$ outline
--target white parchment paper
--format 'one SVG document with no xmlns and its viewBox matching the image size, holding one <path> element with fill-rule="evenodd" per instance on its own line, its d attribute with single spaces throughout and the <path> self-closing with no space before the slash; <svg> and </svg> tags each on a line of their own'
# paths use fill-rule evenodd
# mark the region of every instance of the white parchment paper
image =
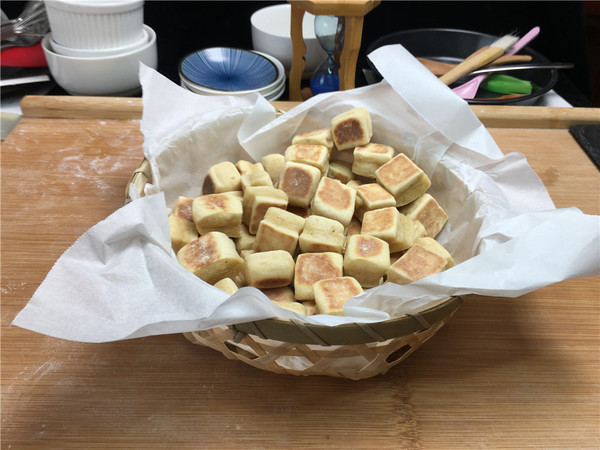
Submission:
<svg viewBox="0 0 600 450">
<path fill-rule="evenodd" d="M 144 108 L 141 128 L 144 135 L 144 152 L 153 169 L 153 185 L 147 186 L 146 193 L 85 232 L 60 258 L 24 309 L 14 318 L 13 325 L 60 338 L 88 342 L 104 342 L 144 336 L 191 331 L 278 316 L 328 325 L 352 322 L 375 322 L 428 307 L 449 295 L 478 294 L 512 298 L 553 283 L 575 277 L 597 276 L 600 272 L 600 217 L 585 215 L 576 208 L 556 209 L 541 182 L 521 154 L 511 153 L 505 157 L 464 100 L 460 99 L 399 45 L 379 48 L 369 56 L 385 79 L 381 83 L 349 91 L 318 95 L 276 119 L 275 109 L 258 94 L 244 97 L 203 97 L 184 90 L 150 68 L 140 66 Z M 178 196 L 200 196 L 204 175 L 212 164 L 225 160 L 256 159 L 273 152 L 284 152 L 294 134 L 328 125 L 334 115 L 357 106 L 367 106 L 373 120 L 374 142 L 388 144 L 412 158 L 432 179 L 431 193 L 448 213 L 449 221 L 437 239 L 453 254 L 457 266 L 404 287 L 389 283 L 368 290 L 346 303 L 344 317 L 321 315 L 305 317 L 277 307 L 256 289 L 245 287 L 230 297 L 179 266 L 170 245 L 167 214 Z"/>
</svg>

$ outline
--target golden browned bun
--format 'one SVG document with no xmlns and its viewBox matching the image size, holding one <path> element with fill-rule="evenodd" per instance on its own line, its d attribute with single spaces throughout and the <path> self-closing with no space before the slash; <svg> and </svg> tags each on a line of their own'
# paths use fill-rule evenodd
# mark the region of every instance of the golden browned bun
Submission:
<svg viewBox="0 0 600 450">
<path fill-rule="evenodd" d="M 232 295 L 239 289 L 236 283 L 230 278 L 224 278 L 215 283 L 214 286 L 226 292 L 231 295 Z"/>
<path fill-rule="evenodd" d="M 329 152 L 328 148 L 322 145 L 308 144 L 296 144 L 288 147 L 284 154 L 286 161 L 291 161 L 310 165 L 319 169 L 322 175 L 326 175 L 329 164 Z"/>
<path fill-rule="evenodd" d="M 308 164 L 298 163 L 291 161 L 286 161 L 278 186 L 281 190 L 287 194 L 289 204 L 302 207 L 308 207 L 314 195 L 321 177 L 321 171 L 317 168 Z"/>
<path fill-rule="evenodd" d="M 245 250 L 252 250 L 255 238 L 255 235 L 250 233 L 246 224 L 242 223 L 240 227 L 240 236 L 234 239 L 236 245 L 236 249 L 239 253 Z"/>
<path fill-rule="evenodd" d="M 388 207 L 392 207 L 396 205 L 396 200 L 389 192 L 377 183 L 367 183 L 356 187 L 356 197 L 355 216 L 361 221 L 365 212 Z"/>
<path fill-rule="evenodd" d="M 306 306 L 302 303 L 297 301 L 289 302 L 282 302 L 274 301 L 275 304 L 283 308 L 299 314 L 306 315 L 307 311 Z"/>
<path fill-rule="evenodd" d="M 288 286 L 283 287 L 262 289 L 260 290 L 271 300 L 277 302 L 294 302 L 296 301 L 293 290 Z"/>
<path fill-rule="evenodd" d="M 435 199 L 430 194 L 425 193 L 414 201 L 400 208 L 400 212 L 422 223 L 426 232 L 425 236 L 428 237 L 435 238 L 447 222 L 448 216 Z"/>
<path fill-rule="evenodd" d="M 376 179 L 383 187 L 395 197 L 396 201 L 396 206 L 403 206 L 413 201 L 423 194 L 431 186 L 431 182 L 425 173 L 405 155 L 400 153 L 389 162 L 380 167 L 376 172 Z"/>
<path fill-rule="evenodd" d="M 272 181 L 272 186 L 277 187 L 283 168 L 285 164 L 285 159 L 284 155 L 277 153 L 272 153 L 265 156 L 261 158 L 261 164 L 263 165 L 264 169 L 269 175 Z"/>
<path fill-rule="evenodd" d="M 297 300 L 314 300 L 313 284 L 322 279 L 334 277 L 339 277 L 343 275 L 343 258 L 341 254 L 330 252 L 322 253 L 305 253 L 299 254 L 296 261 L 296 265 L 294 277 L 294 286 L 295 296 Z"/>
<path fill-rule="evenodd" d="M 342 224 L 335 220 L 317 215 L 311 215 L 306 218 L 303 230 L 299 237 L 299 245 L 301 253 L 333 252 L 338 253 L 342 253 L 344 242 L 344 228 Z"/>
<path fill-rule="evenodd" d="M 243 176 L 243 175 L 257 171 L 263 171 L 265 170 L 261 162 L 255 163 L 245 160 L 239 160 L 235 165 L 235 166 L 239 173 Z"/>
<path fill-rule="evenodd" d="M 447 261 L 435 252 L 429 250 L 421 245 L 414 245 L 387 270 L 387 281 L 402 285 L 408 284 L 412 282 L 426 277 L 432 274 L 440 272 L 445 268 Z"/>
<path fill-rule="evenodd" d="M 209 194 L 240 190 L 241 175 L 233 163 L 229 161 L 225 161 L 212 166 L 205 177 L 202 189 L 203 194 Z"/>
<path fill-rule="evenodd" d="M 194 198 L 192 205 L 192 210 L 193 220 L 200 235 L 205 234 L 211 231 L 220 231 L 226 234 L 230 237 L 239 237 L 241 232 L 240 227 L 242 220 L 242 204 L 240 196 L 236 193 L 222 193 L 205 195 Z"/>
<path fill-rule="evenodd" d="M 243 174 L 241 178 L 241 187 L 244 192 L 247 187 L 254 186 L 266 186 L 273 187 L 273 184 L 269 174 L 263 170 L 256 170 Z"/>
<path fill-rule="evenodd" d="M 316 302 L 313 300 L 306 300 L 308 301 L 304 301 L 300 302 L 306 307 L 306 314 L 307 316 L 316 314 L 317 313 L 317 309 Z"/>
<path fill-rule="evenodd" d="M 260 289 L 265 288 L 273 288 L 287 286 L 293 281 L 295 263 L 293 258 L 288 251 L 281 250 L 275 250 L 264 252 L 255 252 L 247 255 L 244 260 L 242 271 L 246 284 Z"/>
<path fill-rule="evenodd" d="M 392 147 L 387 145 L 374 143 L 369 143 L 363 146 L 359 146 L 355 148 L 353 153 L 354 157 L 352 165 L 352 172 L 358 175 L 370 178 L 375 178 L 375 171 L 384 164 L 388 162 L 393 158 L 395 151 Z"/>
<path fill-rule="evenodd" d="M 253 251 L 260 252 L 275 250 L 284 250 L 288 252 L 292 255 L 295 255 L 298 243 L 299 235 L 304 227 L 305 219 L 299 216 L 280 208 L 274 207 L 270 207 L 267 211 L 263 219 L 260 223 L 257 232 L 253 247 Z"/>
<path fill-rule="evenodd" d="M 327 176 L 334 179 L 338 180 L 344 184 L 346 184 L 355 178 L 351 168 L 351 163 L 344 161 L 338 160 L 334 160 L 330 161 Z"/>
<path fill-rule="evenodd" d="M 330 218 L 336 220 L 341 223 L 344 227 L 348 226 L 354 214 L 356 193 L 356 190 L 343 184 L 340 181 L 325 177 L 320 181 L 312 201 L 311 208 L 311 213 L 321 216 Z"/>
<path fill-rule="evenodd" d="M 333 147 L 333 142 L 332 133 L 330 128 L 323 128 L 300 133 L 295 135 L 292 139 L 292 144 L 311 144 L 322 145 L 328 148 L 330 154 Z"/>
<path fill-rule="evenodd" d="M 286 193 L 278 189 L 267 186 L 251 186 L 246 189 L 244 193 L 242 202 L 243 210 L 242 220 L 248 227 L 249 232 L 253 234 L 257 232 L 258 227 L 266 212 L 271 207 L 286 208 L 288 204 L 288 197 Z"/>
<path fill-rule="evenodd" d="M 416 240 L 415 245 L 420 245 L 444 258 L 446 262 L 446 267 L 445 265 L 444 270 L 451 267 L 455 265 L 454 261 L 450 253 L 438 242 L 434 239 L 429 237 L 424 237 Z"/>
<path fill-rule="evenodd" d="M 180 196 L 177 200 L 176 204 L 168 217 L 171 241 L 173 250 L 177 252 L 186 244 L 198 237 L 198 232 L 193 221 L 192 210 L 192 206 L 193 198 Z"/>
<path fill-rule="evenodd" d="M 343 261 L 344 275 L 353 277 L 360 283 L 363 288 L 373 287 L 379 285 L 390 264 L 390 255 L 388 243 L 376 237 L 359 234 L 349 237 L 346 242 L 346 247 Z"/>
<path fill-rule="evenodd" d="M 338 150 L 344 150 L 349 149 L 369 143 L 373 133 L 372 128 L 371 118 L 367 109 L 363 107 L 358 107 L 342 113 L 336 116 L 332 120 L 332 134 L 334 142 Z"/>
<path fill-rule="evenodd" d="M 363 292 L 363 289 L 357 280 L 348 276 L 342 277 L 330 278 L 317 281 L 314 286 L 315 302 L 319 313 L 323 314 L 340 315 L 344 315 L 343 306 L 349 299 Z"/>
<path fill-rule="evenodd" d="M 234 279 L 242 268 L 243 260 L 236 251 L 234 241 L 224 234 L 219 232 L 209 232 L 192 241 L 181 248 L 177 254 L 177 258 L 180 265 L 211 285 L 224 278 L 229 278 Z"/>
<path fill-rule="evenodd" d="M 389 244 L 389 252 L 394 253 L 410 248 L 418 238 L 425 236 L 425 229 L 421 223 L 402 214 L 394 207 L 389 207 L 366 212 L 363 217 L 361 234 L 369 235 L 377 237 L 385 241 Z"/>
</svg>

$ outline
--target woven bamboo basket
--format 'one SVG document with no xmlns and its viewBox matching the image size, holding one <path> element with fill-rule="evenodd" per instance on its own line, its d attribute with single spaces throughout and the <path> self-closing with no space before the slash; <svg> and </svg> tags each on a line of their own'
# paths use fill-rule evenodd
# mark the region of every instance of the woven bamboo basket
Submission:
<svg viewBox="0 0 600 450">
<path fill-rule="evenodd" d="M 292 320 L 274 318 L 186 333 L 183 335 L 194 344 L 209 347 L 220 352 L 229 359 L 238 360 L 259 369 L 281 374 L 330 376 L 358 380 L 382 374 L 405 359 L 438 331 L 453 315 L 462 303 L 461 297 L 449 297 L 441 303 L 421 312 L 370 324 L 356 323 L 333 326 L 315 325 Z M 143 197 L 145 184 L 151 183 L 151 167 L 145 158 L 131 176 L 126 192 L 126 202 L 132 201 L 129 195 L 129 184 L 133 184 L 137 192 Z"/>
</svg>

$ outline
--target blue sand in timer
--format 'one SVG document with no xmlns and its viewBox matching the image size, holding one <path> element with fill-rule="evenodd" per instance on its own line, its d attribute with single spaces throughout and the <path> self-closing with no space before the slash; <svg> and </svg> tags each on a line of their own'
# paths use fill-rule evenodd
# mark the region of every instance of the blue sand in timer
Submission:
<svg viewBox="0 0 600 450">
<path fill-rule="evenodd" d="M 315 69 L 310 82 L 310 88 L 313 95 L 326 92 L 330 92 L 339 90 L 339 66 L 335 60 L 334 55 L 343 47 L 344 25 L 344 17 L 318 15 L 315 18 L 314 26 L 315 34 L 320 45 L 328 54 L 327 58 Z"/>
</svg>

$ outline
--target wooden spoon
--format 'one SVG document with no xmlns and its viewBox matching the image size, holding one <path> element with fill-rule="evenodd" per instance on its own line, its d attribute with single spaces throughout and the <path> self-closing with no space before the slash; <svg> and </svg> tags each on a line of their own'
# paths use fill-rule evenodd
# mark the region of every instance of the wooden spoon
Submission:
<svg viewBox="0 0 600 450">
<path fill-rule="evenodd" d="M 437 76 L 441 76 L 457 65 L 458 64 L 445 63 L 438 61 L 425 58 L 417 58 L 420 62 L 428 68 L 431 72 Z M 505 55 L 500 57 L 493 61 L 493 63 L 487 66 L 491 66 L 514 63 L 530 62 L 532 60 L 532 56 L 528 55 Z"/>
</svg>

